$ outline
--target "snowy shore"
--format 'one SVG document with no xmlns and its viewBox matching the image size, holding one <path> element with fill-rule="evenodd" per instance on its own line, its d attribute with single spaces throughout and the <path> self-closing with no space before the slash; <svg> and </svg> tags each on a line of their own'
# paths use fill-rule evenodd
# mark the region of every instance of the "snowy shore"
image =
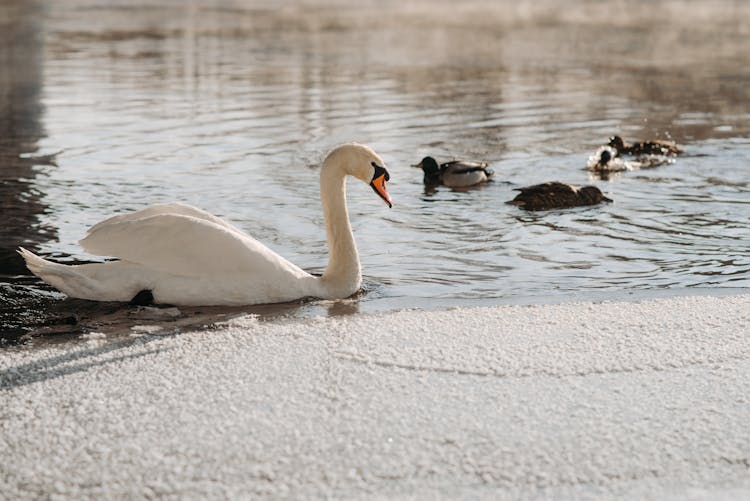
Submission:
<svg viewBox="0 0 750 501">
<path fill-rule="evenodd" d="M 529 498 L 736 499 L 750 495 L 750 294 L 724 297 L 682 297 L 629 302 L 600 302 L 456 309 L 436 312 L 412 311 L 267 323 L 248 316 L 206 332 L 152 333 L 147 325 L 134 330 L 132 336 L 113 339 L 92 335 L 89 341 L 30 350 L 14 349 L 0 352 L 0 490 L 9 499 L 50 498 L 319 498 Z"/>
</svg>

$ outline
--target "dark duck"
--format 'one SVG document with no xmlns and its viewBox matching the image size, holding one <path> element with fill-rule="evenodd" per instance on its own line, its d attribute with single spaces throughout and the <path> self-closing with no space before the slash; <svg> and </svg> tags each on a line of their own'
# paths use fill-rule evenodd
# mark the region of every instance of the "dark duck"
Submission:
<svg viewBox="0 0 750 501">
<path fill-rule="evenodd" d="M 616 135 L 610 138 L 608 145 L 616 150 L 619 155 L 653 155 L 676 156 L 684 151 L 673 142 L 669 141 L 659 140 L 643 141 L 630 144 L 625 143 L 620 136 Z"/>
<path fill-rule="evenodd" d="M 580 187 L 558 182 L 548 182 L 540 184 L 516 189 L 521 192 L 512 200 L 507 203 L 529 211 L 536 211 L 576 207 L 581 206 L 596 205 L 603 202 L 612 202 L 612 200 L 604 196 L 602 192 L 596 186 L 586 186 Z"/>
<path fill-rule="evenodd" d="M 424 174 L 423 181 L 425 186 L 432 187 L 442 185 L 455 188 L 467 187 L 472 186 L 486 182 L 490 179 L 494 172 L 487 167 L 487 163 L 483 162 L 456 160 L 440 164 L 432 157 L 427 156 L 415 167 L 421 168 Z"/>
</svg>

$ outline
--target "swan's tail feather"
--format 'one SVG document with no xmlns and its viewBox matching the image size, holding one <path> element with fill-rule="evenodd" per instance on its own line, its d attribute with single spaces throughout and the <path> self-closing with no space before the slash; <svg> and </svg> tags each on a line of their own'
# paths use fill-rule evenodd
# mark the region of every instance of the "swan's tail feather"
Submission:
<svg viewBox="0 0 750 501">
<path fill-rule="evenodd" d="M 22 247 L 19 247 L 18 252 L 24 259 L 29 270 L 35 275 L 40 278 L 45 282 L 72 297 L 85 298 L 90 298 L 95 291 L 96 288 L 89 278 L 76 270 L 76 267 L 47 261 Z"/>
<path fill-rule="evenodd" d="M 45 268 L 47 264 L 55 264 L 47 261 L 24 248 L 20 246 L 17 251 L 24 259 L 26 263 L 27 268 L 33 273 L 41 278 L 40 274 L 43 274 Z"/>
</svg>

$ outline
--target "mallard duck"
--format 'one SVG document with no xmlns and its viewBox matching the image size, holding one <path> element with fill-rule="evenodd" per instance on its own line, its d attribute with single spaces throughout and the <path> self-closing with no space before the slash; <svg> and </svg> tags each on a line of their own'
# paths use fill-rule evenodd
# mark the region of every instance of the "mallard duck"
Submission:
<svg viewBox="0 0 750 501">
<path fill-rule="evenodd" d="M 320 277 L 309 274 L 231 224 L 203 210 L 182 203 L 171 203 L 154 205 L 135 212 L 114 216 L 95 225 L 81 242 L 86 251 L 95 255 L 118 257 L 116 261 L 71 266 L 48 261 L 24 249 L 18 249 L 31 272 L 71 297 L 103 301 L 131 301 L 136 304 L 161 303 L 190 306 L 227 305 L 248 305 L 290 301 L 306 297 L 336 299 L 348 297 L 358 290 L 361 284 L 360 262 L 346 206 L 345 177 L 352 176 L 370 185 L 389 207 L 393 204 L 385 186 L 390 177 L 382 159 L 367 146 L 348 142 L 328 153 L 320 171 L 320 189 L 325 227 L 329 248 L 328 266 Z"/>
<path fill-rule="evenodd" d="M 422 169 L 424 173 L 423 181 L 426 186 L 431 187 L 442 185 L 456 188 L 473 186 L 488 181 L 495 172 L 487 167 L 487 163 L 483 162 L 456 160 L 447 162 L 440 164 L 433 158 L 428 156 L 422 159 L 420 163 L 415 166 Z"/>
<path fill-rule="evenodd" d="M 657 140 L 637 142 L 630 144 L 626 144 L 620 136 L 616 135 L 610 138 L 608 145 L 615 149 L 619 155 L 627 154 L 628 155 L 656 155 L 675 156 L 683 151 L 673 141 Z"/>
<path fill-rule="evenodd" d="M 540 184 L 516 189 L 521 192 L 513 200 L 505 202 L 526 210 L 533 211 L 575 207 L 580 206 L 594 205 L 604 202 L 612 202 L 612 200 L 604 196 L 602 192 L 596 186 L 587 186 L 579 187 L 559 182 L 548 182 Z"/>
</svg>

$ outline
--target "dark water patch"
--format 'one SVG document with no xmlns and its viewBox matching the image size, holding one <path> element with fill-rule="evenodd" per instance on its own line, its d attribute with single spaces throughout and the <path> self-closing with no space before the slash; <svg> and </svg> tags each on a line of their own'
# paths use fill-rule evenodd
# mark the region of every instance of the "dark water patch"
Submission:
<svg viewBox="0 0 750 501">
<path fill-rule="evenodd" d="M 41 169 L 55 165 L 56 152 L 40 152 L 39 141 L 46 135 L 42 121 L 43 105 L 42 101 L 43 83 L 43 44 L 44 23 L 40 16 L 41 6 L 36 1 L 22 2 L 11 1 L 0 4 L 0 65 L 3 69 L 0 73 L 0 274 L 20 274 L 26 271 L 15 251 L 18 245 L 48 241 L 56 237 L 56 227 L 40 221 L 47 208 L 43 201 L 43 193 L 36 185 L 35 180 Z"/>
</svg>

